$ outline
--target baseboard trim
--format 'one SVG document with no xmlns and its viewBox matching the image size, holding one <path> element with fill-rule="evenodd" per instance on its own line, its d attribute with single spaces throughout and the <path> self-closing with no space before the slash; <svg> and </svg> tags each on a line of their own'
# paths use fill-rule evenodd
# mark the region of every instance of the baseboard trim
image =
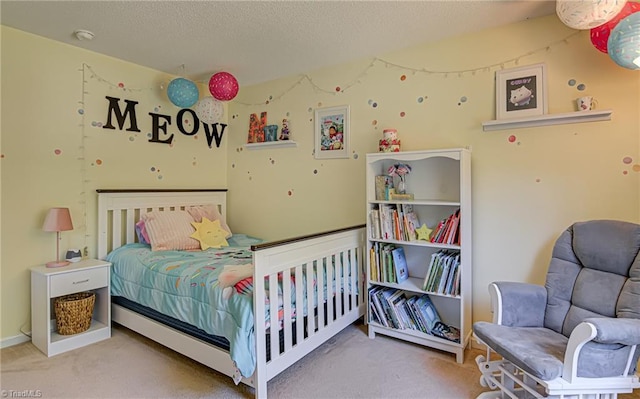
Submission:
<svg viewBox="0 0 640 399">
<path fill-rule="evenodd" d="M 29 342 L 31 339 L 30 337 L 23 334 L 17 336 L 5 338 L 0 340 L 0 349 L 20 344 L 25 342 Z"/>
</svg>

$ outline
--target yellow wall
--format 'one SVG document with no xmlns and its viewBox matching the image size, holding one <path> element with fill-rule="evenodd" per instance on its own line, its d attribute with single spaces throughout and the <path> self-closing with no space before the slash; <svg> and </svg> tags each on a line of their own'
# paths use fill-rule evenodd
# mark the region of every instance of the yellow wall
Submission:
<svg viewBox="0 0 640 399">
<path fill-rule="evenodd" d="M 273 240 L 365 222 L 364 171 L 365 153 L 375 152 L 384 127 L 397 128 L 405 150 L 457 147 L 471 147 L 473 174 L 474 320 L 490 319 L 486 286 L 491 280 L 504 279 L 542 283 L 553 241 L 571 222 L 595 218 L 612 218 L 640 222 L 640 118 L 640 73 L 620 68 L 590 45 L 588 33 L 569 29 L 552 16 L 380 56 L 249 87 L 241 87 L 237 98 L 228 104 L 227 127 L 221 148 L 208 149 L 201 134 L 197 140 L 177 133 L 173 147 L 146 142 L 150 126 L 148 114 L 156 109 L 175 118 L 178 109 L 168 102 L 161 86 L 172 78 L 163 73 L 7 28 L 2 26 L 2 125 L 1 338 L 19 336 L 21 327 L 29 330 L 29 267 L 49 261 L 55 256 L 55 235 L 40 231 L 44 215 L 50 206 L 70 206 L 76 229 L 63 235 L 61 249 L 88 246 L 90 256 L 95 254 L 95 188 L 134 187 L 229 187 L 229 219 L 232 230 Z M 587 94 L 597 97 L 600 109 L 613 109 L 613 121 L 490 132 L 482 132 L 481 122 L 495 118 L 494 75 L 501 62 L 507 69 L 517 64 L 522 65 L 546 62 L 549 74 L 549 113 L 573 112 L 575 98 Z M 313 118 L 316 107 L 351 105 L 351 150 L 348 159 L 315 160 L 313 156 Z M 244 150 L 250 114 L 267 111 L 269 122 L 280 125 L 283 118 L 288 118 L 295 148 Z M 106 131 L 92 124 L 106 122 L 106 95 L 137 100 L 141 133 Z M 576 84 L 584 84 L 587 90 L 579 91 Z M 84 109 L 80 103 L 86 90 Z M 423 69 L 443 72 L 426 73 Z"/>
<path fill-rule="evenodd" d="M 467 147 L 472 148 L 474 320 L 490 319 L 487 283 L 500 279 L 543 283 L 553 243 L 561 231 L 576 221 L 599 218 L 640 221 L 640 73 L 619 67 L 590 44 L 589 32 L 568 29 L 555 15 L 409 49 L 314 72 L 244 88 L 230 105 L 229 173 L 230 217 L 238 230 L 275 238 L 365 222 L 364 164 L 366 152 L 376 152 L 383 128 L 397 128 L 403 150 Z M 495 118 L 495 70 L 514 67 L 545 62 L 548 70 L 548 113 L 574 112 L 576 98 L 587 94 L 597 97 L 599 109 L 613 109 L 612 121 L 483 132 L 481 123 Z M 314 160 L 314 108 L 350 105 L 351 155 L 350 159 Z M 298 147 L 250 151 L 242 148 L 248 132 L 249 114 L 267 111 L 269 123 L 281 124 L 282 118 L 289 118 L 292 137 Z M 336 93 L 335 88 L 348 89 Z"/>
<path fill-rule="evenodd" d="M 208 148 L 203 130 L 191 138 L 177 131 L 176 116 L 179 109 L 168 100 L 165 88 L 174 76 L 2 26 L 2 165 L 1 326 L 1 338 L 13 337 L 30 330 L 30 275 L 29 268 L 55 259 L 55 233 L 42 232 L 41 228 L 48 208 L 56 206 L 70 207 L 74 230 L 61 233 L 60 249 L 62 257 L 67 248 L 87 248 L 89 256 L 96 256 L 97 197 L 95 191 L 99 188 L 196 188 L 227 187 L 227 130 L 224 134 L 221 147 Z M 107 122 L 108 102 L 104 96 L 120 98 L 124 111 L 124 99 L 137 101 L 136 112 L 139 133 L 101 128 Z M 172 123 L 167 130 L 175 135 L 172 145 L 148 142 L 152 129 L 150 112 L 169 115 Z M 201 98 L 209 92 L 200 87 Z"/>
</svg>

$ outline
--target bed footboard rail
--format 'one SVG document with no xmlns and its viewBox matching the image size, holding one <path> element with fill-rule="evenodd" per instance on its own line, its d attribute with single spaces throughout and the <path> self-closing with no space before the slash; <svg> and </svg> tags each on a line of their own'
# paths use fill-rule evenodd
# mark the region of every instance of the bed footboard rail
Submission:
<svg viewBox="0 0 640 399">
<path fill-rule="evenodd" d="M 257 319 L 255 325 L 256 353 L 257 359 L 255 381 L 256 397 L 266 397 L 266 382 L 275 376 L 362 316 L 365 310 L 365 225 L 358 226 L 297 238 L 292 240 L 263 244 L 252 247 L 255 270 L 254 279 L 254 315 L 266 315 L 266 324 Z M 271 335 L 269 362 L 266 354 L 267 334 Z M 275 331 L 280 331 L 284 341 L 273 339 Z"/>
</svg>

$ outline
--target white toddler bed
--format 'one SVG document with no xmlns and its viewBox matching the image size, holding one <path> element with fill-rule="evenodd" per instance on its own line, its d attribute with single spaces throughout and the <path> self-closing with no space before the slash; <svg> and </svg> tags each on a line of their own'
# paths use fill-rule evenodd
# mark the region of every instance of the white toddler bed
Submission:
<svg viewBox="0 0 640 399">
<path fill-rule="evenodd" d="M 250 246 L 254 266 L 253 285 L 253 310 L 256 365 L 251 377 L 242 377 L 241 381 L 254 388 L 256 397 L 263 398 L 267 396 L 267 382 L 362 316 L 366 308 L 364 297 L 365 290 L 364 261 L 365 229 L 362 225 L 328 232 Z M 147 212 L 183 210 L 190 206 L 215 205 L 224 217 L 226 213 L 226 189 L 204 190 L 98 190 L 98 257 L 103 260 L 112 251 L 137 241 L 135 225 L 141 215 Z M 157 342 L 237 380 L 241 378 L 227 350 L 191 334 L 119 304 L 112 303 L 112 320 Z M 295 304 L 304 304 L 305 322 L 296 321 L 291 312 Z M 281 325 L 279 339 L 269 339 L 269 326 Z M 285 311 L 278 312 L 278 291 L 267 289 L 281 284 L 281 309 Z M 334 264 L 323 273 L 315 272 L 315 265 Z M 255 315 L 266 315 L 266 322 L 259 322 Z"/>
</svg>

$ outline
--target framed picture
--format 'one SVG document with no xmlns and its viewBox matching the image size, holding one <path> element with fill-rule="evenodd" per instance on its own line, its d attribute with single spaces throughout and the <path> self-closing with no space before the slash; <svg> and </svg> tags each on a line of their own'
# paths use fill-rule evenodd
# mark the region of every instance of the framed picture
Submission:
<svg viewBox="0 0 640 399">
<path fill-rule="evenodd" d="M 546 65 L 543 63 L 526 66 L 496 71 L 496 119 L 500 120 L 541 115 L 547 114 L 547 76 Z"/>
<path fill-rule="evenodd" d="M 349 106 L 336 106 L 338 107 L 320 108 L 315 110 L 315 148 L 314 155 L 316 159 L 349 158 Z"/>
</svg>

